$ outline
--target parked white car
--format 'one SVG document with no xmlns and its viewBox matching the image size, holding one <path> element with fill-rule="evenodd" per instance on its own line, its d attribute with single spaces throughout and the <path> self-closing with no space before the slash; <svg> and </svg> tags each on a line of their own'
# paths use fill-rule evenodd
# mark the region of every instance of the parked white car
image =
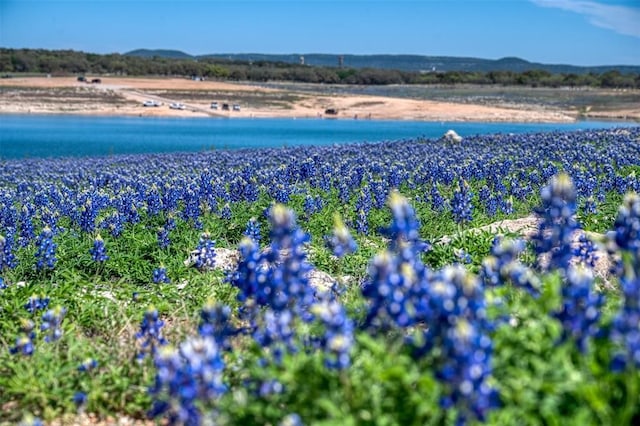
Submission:
<svg viewBox="0 0 640 426">
<path fill-rule="evenodd" d="M 159 107 L 161 104 L 158 102 L 154 100 L 147 100 L 143 102 L 143 106 L 146 107 Z"/>
<path fill-rule="evenodd" d="M 233 110 L 236 111 L 240 111 L 241 109 L 239 104 L 234 104 L 233 106 Z"/>
<path fill-rule="evenodd" d="M 184 110 L 186 108 L 184 104 L 180 103 L 171 103 L 169 106 L 170 109 Z"/>
<path fill-rule="evenodd" d="M 210 107 L 212 108 L 210 109 L 218 109 L 218 106 L 219 108 L 218 102 L 212 102 Z"/>
</svg>

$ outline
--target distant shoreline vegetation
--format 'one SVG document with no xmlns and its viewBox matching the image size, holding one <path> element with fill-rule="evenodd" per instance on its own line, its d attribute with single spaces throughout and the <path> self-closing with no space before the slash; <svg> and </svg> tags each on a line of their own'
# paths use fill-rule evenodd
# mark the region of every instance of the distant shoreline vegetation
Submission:
<svg viewBox="0 0 640 426">
<path fill-rule="evenodd" d="M 428 57 L 403 55 L 372 55 L 368 56 L 338 55 L 303 55 L 213 55 L 194 57 L 186 54 L 178 55 L 171 51 L 134 51 L 127 54 L 97 54 L 68 50 L 18 49 L 0 48 L 0 76 L 9 77 L 14 73 L 41 73 L 58 75 L 108 74 L 138 76 L 171 76 L 204 77 L 218 80 L 263 82 L 270 81 L 288 81 L 310 83 L 365 85 L 413 84 L 446 84 L 511 85 L 531 87 L 582 87 L 640 89 L 640 66 L 582 67 L 566 65 L 550 65 L 530 63 L 517 58 L 505 58 L 494 61 L 481 59 L 437 57 L 440 66 L 417 70 L 406 70 L 423 64 Z M 326 63 L 330 59 L 336 62 L 334 66 L 310 64 L 315 63 Z"/>
</svg>

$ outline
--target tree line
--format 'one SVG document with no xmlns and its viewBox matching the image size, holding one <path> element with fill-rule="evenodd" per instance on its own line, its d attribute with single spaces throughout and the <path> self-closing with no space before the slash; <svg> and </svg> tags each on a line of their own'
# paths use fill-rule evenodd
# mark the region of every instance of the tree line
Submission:
<svg viewBox="0 0 640 426">
<path fill-rule="evenodd" d="M 115 54 L 95 54 L 69 50 L 17 49 L 0 48 L 0 73 L 6 76 L 12 73 L 43 73 L 57 75 L 103 74 L 141 76 L 197 76 L 222 80 L 263 82 L 270 81 L 287 81 L 311 83 L 367 85 L 410 84 L 446 84 L 510 85 L 536 87 L 565 87 L 640 88 L 640 73 L 624 73 L 614 70 L 601 73 L 574 74 L 556 73 L 534 69 L 522 72 L 502 71 L 478 72 L 458 71 L 436 72 L 418 72 L 383 69 L 324 67 L 265 61 L 234 61 L 217 58 L 203 59 L 179 59 L 160 57 L 144 57 Z"/>
</svg>

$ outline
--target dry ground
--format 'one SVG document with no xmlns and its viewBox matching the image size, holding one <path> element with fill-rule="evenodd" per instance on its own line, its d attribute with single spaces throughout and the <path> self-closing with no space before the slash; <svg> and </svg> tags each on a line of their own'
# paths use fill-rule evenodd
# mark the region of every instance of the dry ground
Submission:
<svg viewBox="0 0 640 426">
<path fill-rule="evenodd" d="M 152 116 L 162 116 L 279 117 L 302 118 L 328 117 L 323 112 L 329 108 L 338 109 L 338 115 L 330 118 L 351 119 L 386 119 L 440 121 L 546 122 L 567 122 L 577 119 L 575 111 L 566 111 L 538 106 L 529 106 L 518 109 L 484 104 L 459 103 L 444 101 L 420 100 L 383 96 L 317 93 L 287 89 L 257 87 L 248 84 L 212 81 L 195 81 L 177 78 L 139 78 L 103 77 L 100 84 L 79 83 L 74 77 L 15 77 L 0 80 L 0 113 L 15 113 Z M 241 111 L 212 110 L 209 105 L 213 101 L 241 105 Z M 144 100 L 155 100 L 164 104 L 159 107 L 142 107 Z M 183 110 L 172 110 L 167 106 L 172 102 L 181 102 L 187 107 Z M 623 112 L 626 116 L 640 118 L 640 108 Z"/>
</svg>

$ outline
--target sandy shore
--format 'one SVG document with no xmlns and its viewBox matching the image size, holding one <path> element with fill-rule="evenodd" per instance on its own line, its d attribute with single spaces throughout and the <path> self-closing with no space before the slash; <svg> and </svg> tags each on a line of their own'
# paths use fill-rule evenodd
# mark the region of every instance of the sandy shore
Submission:
<svg viewBox="0 0 640 426">
<path fill-rule="evenodd" d="M 38 114 L 122 115 L 129 116 L 204 117 L 240 117 L 301 118 L 380 119 L 440 121 L 539 122 L 569 122 L 577 119 L 577 113 L 539 105 L 528 105 L 517 109 L 498 106 L 423 100 L 378 96 L 333 94 L 329 93 L 263 88 L 247 84 L 211 81 L 197 81 L 175 78 L 138 78 L 102 77 L 99 84 L 80 83 L 73 77 L 15 77 L 0 80 L 0 114 L 32 113 Z M 624 111 L 610 111 L 610 118 L 626 117 L 640 120 L 640 108 Z M 240 105 L 240 111 L 212 110 L 210 106 L 212 101 Z M 163 105 L 157 107 L 142 107 L 144 100 L 155 100 Z M 169 104 L 175 102 L 184 103 L 184 110 L 169 109 Z M 338 115 L 326 115 L 325 111 L 330 108 L 337 110 Z"/>
</svg>

